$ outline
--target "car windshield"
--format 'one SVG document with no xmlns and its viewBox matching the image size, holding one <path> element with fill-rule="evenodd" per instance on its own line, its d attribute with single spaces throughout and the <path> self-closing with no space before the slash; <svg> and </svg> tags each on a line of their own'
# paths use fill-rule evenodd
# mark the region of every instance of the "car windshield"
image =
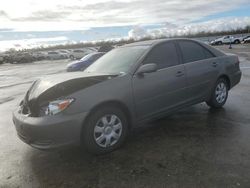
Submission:
<svg viewBox="0 0 250 188">
<path fill-rule="evenodd" d="M 86 72 L 105 73 L 117 74 L 118 73 L 127 73 L 132 65 L 141 57 L 148 47 L 149 46 L 133 46 L 129 47 L 123 47 L 115 49 L 106 54 L 100 58 L 94 63 L 85 70 Z"/>
</svg>

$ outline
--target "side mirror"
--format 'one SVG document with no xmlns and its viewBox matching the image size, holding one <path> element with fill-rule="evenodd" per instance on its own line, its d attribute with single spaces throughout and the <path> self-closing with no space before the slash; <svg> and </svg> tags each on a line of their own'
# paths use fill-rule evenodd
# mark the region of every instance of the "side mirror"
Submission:
<svg viewBox="0 0 250 188">
<path fill-rule="evenodd" d="M 157 65 L 153 63 L 151 64 L 147 64 L 143 65 L 140 67 L 139 68 L 137 71 L 137 74 L 141 75 L 145 73 L 149 73 L 157 71 Z"/>
</svg>

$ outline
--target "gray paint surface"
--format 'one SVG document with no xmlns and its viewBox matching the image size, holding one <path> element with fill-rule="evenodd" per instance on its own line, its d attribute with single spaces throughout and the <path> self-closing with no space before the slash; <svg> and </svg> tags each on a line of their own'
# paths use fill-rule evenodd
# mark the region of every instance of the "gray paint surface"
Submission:
<svg viewBox="0 0 250 188">
<path fill-rule="evenodd" d="M 160 40 L 135 43 L 122 47 L 123 48 L 140 45 L 145 45 L 149 47 L 145 54 L 134 64 L 127 73 L 118 75 L 109 74 L 111 75 L 96 74 L 86 72 L 70 74 L 67 78 L 65 75 L 55 76 L 51 76 L 40 80 L 31 87 L 24 100 L 24 107 L 29 109 L 31 113 L 29 116 L 22 114 L 19 109 L 14 112 L 13 120 L 20 138 L 25 142 L 37 148 L 44 149 L 49 149 L 64 145 L 72 144 L 72 142 L 79 143 L 82 128 L 87 117 L 96 107 L 105 103 L 118 103 L 127 110 L 130 118 L 132 127 L 136 127 L 144 121 L 160 117 L 182 108 L 208 100 L 215 83 L 219 77 L 225 75 L 230 81 L 230 87 L 232 87 L 240 81 L 241 73 L 236 55 L 228 56 L 210 47 L 206 47 L 219 56 L 211 58 L 183 64 L 180 57 L 178 64 L 174 66 L 161 69 L 141 76 L 136 73 L 138 67 L 142 64 L 150 51 L 165 43 L 175 43 L 177 48 L 178 43 L 182 41 L 191 41 L 205 47 L 207 46 L 196 41 L 184 39 L 173 39 L 171 40 Z M 75 100 L 68 108 L 59 114 L 54 116 L 45 116 L 39 117 L 39 109 L 53 99 L 53 96 L 59 97 L 74 98 Z M 60 135 L 54 136 L 58 128 L 60 131 Z M 183 54 L 179 50 L 178 55 Z"/>
</svg>

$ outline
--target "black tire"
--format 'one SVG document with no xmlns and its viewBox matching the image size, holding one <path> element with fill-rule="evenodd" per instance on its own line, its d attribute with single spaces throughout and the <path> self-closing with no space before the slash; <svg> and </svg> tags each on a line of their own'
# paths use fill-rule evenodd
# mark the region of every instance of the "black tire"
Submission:
<svg viewBox="0 0 250 188">
<path fill-rule="evenodd" d="M 128 122 L 127 117 L 123 111 L 116 107 L 101 107 L 95 111 L 88 117 L 86 122 L 83 126 L 82 134 L 81 137 L 83 148 L 87 150 L 89 152 L 97 155 L 107 153 L 112 151 L 118 148 L 123 144 L 128 133 Z M 96 133 L 94 131 L 97 124 L 100 119 L 106 115 L 110 115 L 108 114 L 113 114 L 118 117 L 121 122 L 122 128 L 122 130 L 119 138 L 115 144 L 106 147 L 102 147 L 98 145 L 95 139 L 95 135 Z M 106 143 L 106 138 L 104 142 Z M 105 133 L 101 133 L 99 134 L 103 134 Z"/>
<path fill-rule="evenodd" d="M 212 91 L 212 93 L 209 100 L 206 102 L 208 106 L 209 106 L 213 108 L 222 108 L 225 103 L 226 103 L 228 95 L 229 85 L 228 81 L 224 78 L 219 78 L 216 83 Z M 218 94 L 217 96 L 216 91 L 218 92 L 218 86 L 221 84 L 225 86 L 225 96 L 221 98 L 224 98 L 220 100 L 218 98 Z"/>
<path fill-rule="evenodd" d="M 223 44 L 221 40 L 220 42 L 219 40 L 218 45 L 222 45 Z"/>
<path fill-rule="evenodd" d="M 236 41 L 233 43 L 238 44 L 241 42 L 239 40 L 234 40 Z"/>
</svg>

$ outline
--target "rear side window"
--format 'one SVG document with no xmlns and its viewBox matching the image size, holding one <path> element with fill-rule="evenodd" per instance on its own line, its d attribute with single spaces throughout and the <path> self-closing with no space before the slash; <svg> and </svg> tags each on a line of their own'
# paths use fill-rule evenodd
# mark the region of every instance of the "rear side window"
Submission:
<svg viewBox="0 0 250 188">
<path fill-rule="evenodd" d="M 215 57 L 210 51 L 204 48 L 203 47 L 206 58 L 207 59 Z"/>
<path fill-rule="evenodd" d="M 209 51 L 203 47 L 196 43 L 191 41 L 180 41 L 179 44 L 182 54 L 184 63 L 188 63 L 190 62 L 197 61 L 214 57 L 214 55 Z"/>
<path fill-rule="evenodd" d="M 158 45 L 151 50 L 148 55 L 144 61 L 144 64 L 148 64 L 153 63 L 157 64 L 157 68 L 160 69 L 172 66 L 178 65 L 178 58 L 176 50 L 175 44 L 171 42 L 169 42 L 167 43 Z"/>
</svg>

